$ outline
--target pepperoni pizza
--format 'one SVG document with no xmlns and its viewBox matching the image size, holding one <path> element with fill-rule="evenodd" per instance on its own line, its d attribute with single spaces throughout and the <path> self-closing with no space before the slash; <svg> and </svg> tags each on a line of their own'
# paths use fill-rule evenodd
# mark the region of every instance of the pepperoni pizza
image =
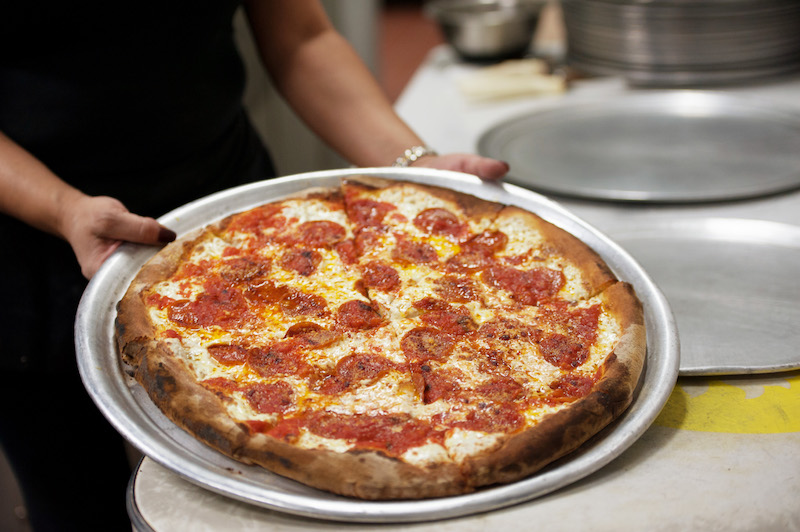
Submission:
<svg viewBox="0 0 800 532">
<path fill-rule="evenodd" d="M 641 305 L 629 284 L 617 280 L 598 255 L 578 239 L 530 212 L 438 187 L 364 177 L 347 179 L 334 189 L 316 189 L 226 217 L 169 245 L 143 266 L 118 305 L 117 342 L 124 363 L 157 406 L 174 422 L 210 446 L 242 462 L 256 464 L 312 487 L 370 500 L 424 498 L 467 493 L 480 487 L 522 479 L 580 446 L 628 407 L 643 366 L 645 343 Z"/>
</svg>

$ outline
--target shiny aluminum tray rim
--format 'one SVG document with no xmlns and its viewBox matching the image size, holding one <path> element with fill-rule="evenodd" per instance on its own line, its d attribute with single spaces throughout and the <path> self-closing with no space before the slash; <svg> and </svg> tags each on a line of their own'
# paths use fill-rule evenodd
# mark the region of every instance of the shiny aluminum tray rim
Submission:
<svg viewBox="0 0 800 532">
<path fill-rule="evenodd" d="M 181 234 L 228 215 L 311 187 L 336 185 L 345 177 L 367 175 L 443 186 L 492 200 L 527 208 L 577 236 L 598 251 L 618 277 L 631 282 L 642 300 L 645 313 L 648 349 L 645 368 L 634 402 L 624 414 L 582 448 L 528 479 L 459 496 L 415 501 L 364 501 L 337 496 L 289 481 L 293 489 L 279 490 L 256 482 L 259 475 L 273 475 L 258 467 L 241 464 L 195 441 L 159 413 L 136 384 L 122 373 L 112 336 L 116 304 L 141 265 L 156 252 L 156 248 L 125 244 L 105 262 L 90 282 L 81 300 L 76 320 L 76 347 L 81 378 L 94 402 L 120 434 L 151 459 L 189 481 L 216 493 L 277 511 L 310 518 L 352 522 L 417 522 L 461 516 L 502 508 L 539 497 L 581 479 L 604 466 L 633 444 L 650 426 L 669 397 L 678 377 L 679 349 L 676 323 L 664 296 L 642 268 L 624 250 L 594 228 L 554 202 L 538 194 L 509 184 L 481 182 L 478 178 L 454 172 L 425 169 L 369 168 L 312 172 L 241 186 L 192 202 L 161 217 L 159 221 Z M 188 437 L 198 448 L 181 447 L 179 440 Z"/>
</svg>

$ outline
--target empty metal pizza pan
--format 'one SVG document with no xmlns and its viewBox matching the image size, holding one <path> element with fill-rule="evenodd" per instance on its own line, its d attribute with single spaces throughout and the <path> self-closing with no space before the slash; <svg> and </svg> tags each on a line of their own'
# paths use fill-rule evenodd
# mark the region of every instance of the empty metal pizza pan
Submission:
<svg viewBox="0 0 800 532">
<path fill-rule="evenodd" d="M 343 177 L 365 174 L 445 186 L 491 200 L 525 207 L 574 234 L 596 250 L 620 278 L 632 283 L 644 305 L 647 334 L 647 354 L 645 370 L 632 405 L 622 416 L 576 452 L 527 479 L 512 484 L 485 489 L 466 495 L 429 500 L 371 502 L 346 498 L 310 488 L 259 468 L 234 461 L 195 440 L 162 415 L 138 385 L 125 375 L 117 358 L 113 335 L 115 307 L 142 264 L 157 251 L 152 247 L 124 244 L 93 277 L 84 294 L 76 317 L 76 345 L 79 369 L 86 388 L 101 411 L 125 438 L 150 458 L 193 483 L 223 495 L 277 511 L 326 520 L 357 522 L 417 522 L 479 513 L 534 499 L 578 480 L 603 467 L 630 446 L 648 428 L 666 402 L 677 379 L 679 360 L 677 328 L 666 299 L 641 267 L 618 245 L 555 203 L 535 193 L 511 185 L 483 183 L 475 177 L 457 173 L 423 169 L 380 169 L 320 171 L 271 180 L 224 191 L 187 205 L 162 217 L 159 221 L 181 234 L 229 214 L 315 186 L 336 186 Z"/>
<path fill-rule="evenodd" d="M 562 6 L 567 39 L 567 60 L 570 65 L 586 73 L 621 76 L 636 85 L 670 87 L 730 84 L 761 79 L 766 76 L 796 72 L 800 66 L 800 42 L 797 38 L 800 21 L 800 3 L 782 0 L 562 0 Z"/>
<path fill-rule="evenodd" d="M 637 202 L 703 202 L 757 197 L 800 187 L 800 115 L 766 102 L 715 92 L 675 90 L 635 92 L 601 100 L 562 100 L 558 106 L 521 116 L 495 126 L 481 136 L 477 150 L 484 155 L 507 161 L 511 167 L 508 180 L 541 192 L 586 199 Z"/>
<path fill-rule="evenodd" d="M 800 280 L 800 227 L 771 221 L 721 218 L 682 219 L 671 218 L 643 220 L 620 228 L 606 228 L 606 232 L 638 260 L 665 294 L 676 316 L 681 342 L 680 375 L 723 375 L 760 373 L 800 369 Z"/>
</svg>

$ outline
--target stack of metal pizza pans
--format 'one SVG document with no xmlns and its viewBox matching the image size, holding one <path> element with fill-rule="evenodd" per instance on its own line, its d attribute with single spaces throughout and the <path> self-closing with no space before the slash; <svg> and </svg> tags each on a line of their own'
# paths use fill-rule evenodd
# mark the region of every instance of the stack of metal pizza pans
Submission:
<svg viewBox="0 0 800 532">
<path fill-rule="evenodd" d="M 589 74 L 625 76 L 633 85 L 664 86 L 701 86 L 736 83 L 800 70 L 800 0 L 561 0 L 567 34 L 569 64 L 578 70 Z"/>
</svg>

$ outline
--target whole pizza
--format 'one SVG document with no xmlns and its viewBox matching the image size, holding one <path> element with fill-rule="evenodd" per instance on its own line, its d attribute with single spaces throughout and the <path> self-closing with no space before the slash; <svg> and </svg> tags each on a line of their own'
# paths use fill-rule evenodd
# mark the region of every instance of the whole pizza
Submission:
<svg viewBox="0 0 800 532">
<path fill-rule="evenodd" d="M 645 333 L 641 305 L 629 284 L 619 281 L 596 253 L 577 238 L 528 211 L 435 186 L 355 176 L 332 188 L 314 189 L 230 216 L 170 243 L 142 267 L 118 305 L 117 340 L 124 366 L 172 421 L 208 445 L 233 458 L 330 492 L 365 499 L 414 499 L 463 494 L 483 486 L 520 480 L 579 447 L 625 410 L 631 401 L 645 357 Z"/>
</svg>

